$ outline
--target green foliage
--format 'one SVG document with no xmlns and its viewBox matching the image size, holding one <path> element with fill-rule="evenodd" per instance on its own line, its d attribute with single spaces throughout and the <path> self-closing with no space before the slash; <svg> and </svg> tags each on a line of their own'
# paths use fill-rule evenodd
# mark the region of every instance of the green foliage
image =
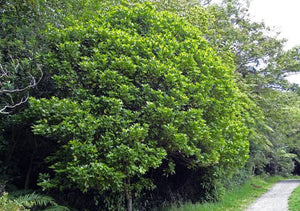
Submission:
<svg viewBox="0 0 300 211">
<path fill-rule="evenodd" d="M 22 0 L 22 1 L 9 0 L 1 2 L 0 21 L 0 81 L 1 88 L 0 89 L 0 114 L 10 112 L 13 108 L 26 102 L 31 89 L 37 85 L 41 79 L 42 75 L 41 68 L 41 64 L 36 61 L 36 54 L 39 49 L 41 49 L 41 36 L 38 31 L 39 20 L 34 7 L 32 6 L 33 1 Z"/>
<path fill-rule="evenodd" d="M 10 200 L 8 199 L 8 195 L 7 193 L 3 193 L 5 194 L 0 197 L 0 210 L 3 211 L 17 211 L 19 210 L 23 211 L 27 211 L 29 209 L 24 209 L 26 208 L 17 202 L 12 200 Z"/>
<path fill-rule="evenodd" d="M 52 205 L 56 205 L 55 201 L 50 197 L 48 196 L 44 196 L 34 193 L 30 193 L 32 194 L 29 194 L 17 197 L 15 200 L 18 204 L 22 204 L 23 206 L 27 207 L 42 206 Z"/>
<path fill-rule="evenodd" d="M 290 87 L 284 77 L 286 72 L 293 72 L 299 70 L 299 51 L 297 47 L 286 52 L 284 49 L 285 40 L 278 37 L 279 33 L 273 28 L 268 27 L 262 22 L 254 22 L 250 20 L 250 15 L 248 11 L 249 5 L 249 1 L 231 0 L 223 0 L 221 4 L 215 4 L 212 2 L 181 0 L 170 0 L 168 1 L 152 0 L 158 9 L 166 10 L 174 12 L 183 17 L 203 32 L 203 35 L 214 48 L 220 57 L 226 61 L 231 55 L 234 60 L 236 74 L 238 81 L 242 81 L 243 87 L 247 84 L 254 88 L 256 92 L 267 86 L 280 87 L 286 89 Z"/>
<path fill-rule="evenodd" d="M 224 64 L 218 57 L 215 52 L 201 36 L 201 32 L 184 20 L 168 12 L 156 12 L 151 4 L 133 4 L 122 3 L 119 7 L 100 4 L 98 12 L 66 17 L 67 27 L 58 28 L 50 24 L 46 32 L 46 36 L 50 51 L 39 56 L 45 62 L 44 67 L 52 76 L 57 88 L 57 96 L 49 99 L 31 99 L 28 115 L 38 119 L 33 126 L 34 133 L 58 141 L 62 148 L 48 159 L 54 172 L 54 177 L 42 174 L 40 184 L 45 188 L 59 187 L 63 189 L 74 185 L 83 191 L 91 189 L 137 192 L 145 188 L 153 188 L 151 182 L 142 178 L 149 170 L 159 167 L 165 158 L 175 158 L 190 168 L 206 167 L 216 165 L 229 174 L 243 165 L 248 156 L 248 130 L 243 119 L 247 112 L 246 97 L 235 87 L 231 60 Z"/>
<path fill-rule="evenodd" d="M 290 96 L 295 95 L 289 91 L 297 91 L 297 86 L 288 84 L 284 77 L 287 72 L 299 71 L 299 48 L 296 47 L 285 52 L 284 48 L 285 40 L 278 38 L 278 33 L 264 24 L 250 21 L 248 10 L 249 4 L 238 0 L 230 1 L 223 1 L 222 5 L 213 5 L 215 4 L 204 5 L 203 2 L 198 3 L 191 1 L 176 1 L 174 0 L 165 5 L 163 1 L 155 1 L 155 5 L 159 8 L 166 10 L 174 11 L 183 16 L 191 23 L 195 26 L 201 28 L 203 35 L 217 51 L 219 56 L 225 60 L 229 57 L 228 50 L 234 54 L 235 72 L 239 88 L 253 101 L 248 101 L 247 114 L 244 118 L 251 132 L 249 137 L 250 147 L 250 158 L 246 167 L 250 167 L 252 173 L 260 174 L 266 172 L 272 173 L 287 174 L 293 172 L 293 164 L 295 157 L 289 153 L 299 152 L 294 146 L 290 148 L 291 138 L 293 143 L 297 143 L 297 128 L 297 120 L 300 115 L 296 112 L 298 103 L 293 100 Z M 275 93 L 282 98 L 288 98 L 291 102 L 285 100 L 283 104 L 271 96 Z M 284 90 L 288 90 L 288 92 L 274 91 L 272 88 Z M 198 16 L 194 14 L 207 18 L 192 18 Z M 290 108 L 285 108 L 287 103 Z M 250 121 L 246 120 L 250 117 Z M 292 112 L 285 112 L 288 110 Z"/>
<path fill-rule="evenodd" d="M 25 211 L 30 210 L 30 208 L 46 207 L 47 208 L 41 210 L 48 210 L 65 211 L 69 211 L 69 209 L 68 208 L 57 204 L 54 200 L 54 199 L 48 196 L 37 194 L 33 192 L 34 193 L 19 196 L 13 198 L 9 197 L 8 193 L 4 193 L 0 198 L 0 210 L 3 211 Z"/>
<path fill-rule="evenodd" d="M 271 144 L 270 147 L 265 148 L 265 156 L 267 160 L 267 164 L 269 169 L 268 171 L 273 174 L 279 174 L 286 175 L 292 172 L 294 167 L 294 158 L 298 156 L 297 154 L 298 142 L 297 132 L 299 127 L 299 120 L 300 116 L 299 109 L 299 96 L 292 92 L 284 92 L 273 90 L 268 90 L 268 92 L 262 93 L 262 98 L 260 102 L 260 106 L 264 109 L 265 118 L 270 128 L 267 130 L 265 130 L 265 135 L 268 140 Z"/>
<path fill-rule="evenodd" d="M 288 205 L 289 210 L 292 211 L 296 211 L 300 209 L 300 187 L 297 187 L 292 193 L 289 198 Z"/>
</svg>

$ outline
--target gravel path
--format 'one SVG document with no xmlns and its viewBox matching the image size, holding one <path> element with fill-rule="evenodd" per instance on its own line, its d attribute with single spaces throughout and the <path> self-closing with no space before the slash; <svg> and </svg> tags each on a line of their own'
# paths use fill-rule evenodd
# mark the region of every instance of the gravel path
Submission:
<svg viewBox="0 0 300 211">
<path fill-rule="evenodd" d="M 257 199 L 254 203 L 250 205 L 246 211 L 288 211 L 288 199 L 293 190 L 299 185 L 300 185 L 300 180 L 285 180 L 277 183 L 266 193 Z"/>
</svg>

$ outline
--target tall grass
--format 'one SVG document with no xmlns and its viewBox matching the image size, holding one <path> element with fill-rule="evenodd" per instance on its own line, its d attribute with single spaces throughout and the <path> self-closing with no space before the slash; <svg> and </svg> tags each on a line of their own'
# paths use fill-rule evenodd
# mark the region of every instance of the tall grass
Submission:
<svg viewBox="0 0 300 211">
<path fill-rule="evenodd" d="M 269 177 L 265 179 L 258 177 L 254 177 L 250 178 L 247 182 L 240 186 L 237 186 L 227 191 L 224 197 L 221 201 L 213 203 L 195 203 L 197 204 L 187 203 L 181 204 L 179 207 L 174 205 L 169 207 L 163 208 L 162 211 L 235 211 L 244 210 L 252 202 L 258 197 L 267 191 L 274 183 L 283 179 L 282 177 L 277 176 L 275 177 Z"/>
<path fill-rule="evenodd" d="M 300 209 L 300 186 L 298 187 L 294 190 L 289 198 L 289 211 L 299 211 Z"/>
</svg>

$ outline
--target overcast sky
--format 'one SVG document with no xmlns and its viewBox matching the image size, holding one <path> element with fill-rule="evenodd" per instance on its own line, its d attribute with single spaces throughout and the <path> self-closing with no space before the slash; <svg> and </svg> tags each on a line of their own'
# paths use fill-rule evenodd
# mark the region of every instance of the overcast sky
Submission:
<svg viewBox="0 0 300 211">
<path fill-rule="evenodd" d="M 281 36 L 288 39 L 287 48 L 290 48 L 296 45 L 300 45 L 300 29 L 299 25 L 300 17 L 300 0 L 252 0 L 250 6 L 250 14 L 253 16 L 254 20 L 263 20 L 270 26 L 275 26 L 278 30 L 282 32 Z"/>
<path fill-rule="evenodd" d="M 286 49 L 292 48 L 293 46 L 300 45 L 300 23 L 299 25 L 300 17 L 300 0 L 252 0 L 250 6 L 250 13 L 254 20 L 259 21 L 264 20 L 267 25 L 276 27 L 281 33 L 281 37 L 288 39 L 287 46 L 286 44 Z M 300 74 L 292 75 L 287 78 L 293 83 L 298 83 L 300 86 Z"/>
</svg>

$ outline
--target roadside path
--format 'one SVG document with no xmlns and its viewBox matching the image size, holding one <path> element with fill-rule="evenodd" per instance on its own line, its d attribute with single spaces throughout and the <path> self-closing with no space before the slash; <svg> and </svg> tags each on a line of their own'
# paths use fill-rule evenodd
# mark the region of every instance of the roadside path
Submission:
<svg viewBox="0 0 300 211">
<path fill-rule="evenodd" d="M 300 185 L 300 180 L 285 180 L 277 183 L 266 193 L 257 199 L 254 203 L 250 205 L 246 211 L 288 211 L 288 199 L 293 190 L 299 185 Z"/>
</svg>

